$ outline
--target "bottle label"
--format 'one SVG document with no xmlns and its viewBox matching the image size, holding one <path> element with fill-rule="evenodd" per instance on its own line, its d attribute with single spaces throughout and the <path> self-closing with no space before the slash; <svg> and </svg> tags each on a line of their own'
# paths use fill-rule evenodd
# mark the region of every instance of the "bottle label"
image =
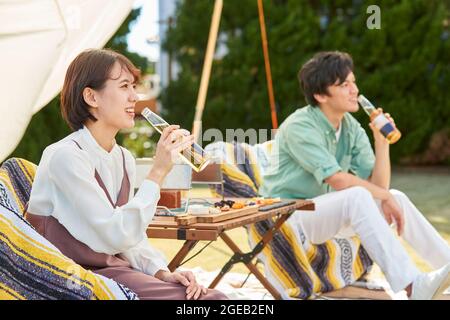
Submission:
<svg viewBox="0 0 450 320">
<path fill-rule="evenodd" d="M 380 130 L 381 133 L 386 137 L 392 132 L 395 130 L 394 126 L 389 122 L 383 126 Z"/>
<path fill-rule="evenodd" d="M 378 116 L 377 115 L 373 121 L 373 122 L 377 129 L 379 129 L 382 134 L 386 137 L 393 131 L 395 130 L 394 126 L 393 125 L 386 117 L 383 113 L 380 113 Z"/>
<path fill-rule="evenodd" d="M 391 123 L 390 122 L 383 113 L 378 114 L 373 120 L 374 125 L 380 130 L 387 124 Z"/>
</svg>

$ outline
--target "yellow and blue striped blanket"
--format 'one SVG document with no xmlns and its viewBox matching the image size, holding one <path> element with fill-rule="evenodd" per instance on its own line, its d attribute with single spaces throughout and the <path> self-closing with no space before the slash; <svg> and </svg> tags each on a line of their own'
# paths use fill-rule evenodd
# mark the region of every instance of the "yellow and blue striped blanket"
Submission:
<svg viewBox="0 0 450 320">
<path fill-rule="evenodd" d="M 373 264 L 367 253 L 361 245 L 358 237 L 332 239 L 320 245 L 313 244 L 307 240 L 300 227 L 291 216 L 283 225 L 271 241 L 257 257 L 264 263 L 265 275 L 270 282 L 281 294 L 284 299 L 307 299 L 313 297 L 317 294 L 337 290 L 353 283 L 363 276 Z M 213 155 L 220 162 L 224 180 L 224 195 L 230 197 L 253 197 L 258 196 L 258 189 L 261 183 L 263 172 L 267 168 L 272 145 L 272 141 L 252 146 L 242 143 L 230 143 L 218 142 L 208 145 L 205 149 Z M 247 229 L 250 244 L 253 248 L 268 230 L 272 228 L 274 221 L 266 220 L 250 225 Z M 220 186 L 210 185 L 214 193 L 221 194 Z"/>
<path fill-rule="evenodd" d="M 38 233 L 34 229 L 24 218 L 22 214 L 29 197 L 32 183 L 36 169 L 35 165 L 25 160 L 12 158 L 2 164 L 0 171 L 0 300 L 10 299 L 19 300 L 50 300 L 54 299 L 73 300 L 102 300 L 107 299 L 134 300 L 138 299 L 135 293 L 114 281 L 93 273 L 83 268 L 65 256 L 55 247 Z"/>
</svg>

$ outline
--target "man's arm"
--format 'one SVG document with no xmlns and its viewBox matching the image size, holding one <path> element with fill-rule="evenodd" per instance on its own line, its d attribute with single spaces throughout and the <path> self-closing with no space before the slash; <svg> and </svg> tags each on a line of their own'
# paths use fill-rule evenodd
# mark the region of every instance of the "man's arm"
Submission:
<svg viewBox="0 0 450 320">
<path fill-rule="evenodd" d="M 381 200 L 382 211 L 389 225 L 394 221 L 396 221 L 398 233 L 400 236 L 403 232 L 404 226 L 404 220 L 403 213 L 401 209 L 392 194 L 386 189 L 380 187 L 368 181 L 348 173 L 342 172 L 338 172 L 323 180 L 337 191 L 356 186 L 360 186 L 366 188 L 371 193 L 374 198 Z"/>
<path fill-rule="evenodd" d="M 374 137 L 375 155 L 375 163 L 373 171 L 369 181 L 378 186 L 384 189 L 388 190 L 390 189 L 391 171 L 390 155 L 389 151 L 390 151 L 389 143 L 387 140 L 372 123 L 369 125 L 373 133 Z M 386 117 L 395 125 L 393 118 L 386 112 Z M 379 108 L 380 112 L 384 111 L 380 108 Z"/>
<path fill-rule="evenodd" d="M 389 150 L 389 144 L 386 139 L 382 136 L 382 141 L 375 140 L 375 161 L 374 168 L 370 177 L 368 181 L 377 186 L 386 190 L 390 190 L 391 168 Z"/>
<path fill-rule="evenodd" d="M 355 186 L 360 186 L 365 188 L 371 193 L 374 198 L 384 201 L 390 199 L 391 195 L 388 190 L 380 187 L 375 184 L 351 174 L 343 172 L 338 172 L 324 180 L 328 184 L 337 191 L 346 189 Z"/>
</svg>

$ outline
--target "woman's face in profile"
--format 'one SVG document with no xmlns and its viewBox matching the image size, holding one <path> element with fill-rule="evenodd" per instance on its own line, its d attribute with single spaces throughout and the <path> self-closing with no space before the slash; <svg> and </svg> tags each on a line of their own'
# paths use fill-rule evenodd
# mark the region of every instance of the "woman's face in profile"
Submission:
<svg viewBox="0 0 450 320">
<path fill-rule="evenodd" d="M 133 75 L 124 67 L 117 62 L 116 62 L 111 70 L 109 78 L 105 83 L 104 88 L 96 92 L 96 99 L 98 103 L 98 107 L 93 110 L 94 116 L 105 125 L 113 127 L 118 130 L 128 128 L 132 128 L 134 125 L 134 119 L 135 115 L 134 110 L 138 97 L 135 91 L 135 84 Z"/>
</svg>

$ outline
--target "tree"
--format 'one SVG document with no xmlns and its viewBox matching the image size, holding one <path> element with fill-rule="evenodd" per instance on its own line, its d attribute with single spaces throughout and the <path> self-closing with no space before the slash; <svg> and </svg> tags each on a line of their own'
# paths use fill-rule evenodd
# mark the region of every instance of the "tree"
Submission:
<svg viewBox="0 0 450 320">
<path fill-rule="evenodd" d="M 60 96 L 58 95 L 40 111 L 34 115 L 20 143 L 11 156 L 24 158 L 35 163 L 39 163 L 43 151 L 48 145 L 61 139 L 70 133 L 70 129 L 62 118 L 60 111 Z M 136 53 L 129 52 L 126 41 L 126 36 L 130 31 L 130 27 L 140 14 L 141 8 L 133 9 L 114 35 L 105 46 L 105 48 L 110 48 L 119 52 L 126 56 L 138 67 L 143 71 L 147 70 L 149 66 L 148 60 Z M 124 136 L 118 135 L 118 142 L 120 143 Z"/>
<path fill-rule="evenodd" d="M 361 93 L 393 115 L 404 136 L 392 149 L 393 161 L 425 151 L 432 134 L 450 126 L 450 69 L 448 57 L 450 47 L 449 32 L 450 10 L 447 2 L 436 0 L 355 0 L 351 1 L 335 0 L 311 1 L 285 0 L 264 0 L 274 90 L 278 107 L 279 122 L 305 103 L 297 82 L 297 74 L 303 63 L 320 50 L 339 50 L 351 53 L 355 63 L 355 72 Z M 227 128 L 255 128 L 270 129 L 271 124 L 256 1 L 226 0 L 224 6 L 220 28 L 219 45 L 226 48 L 226 54 L 214 60 L 205 110 L 203 116 L 203 130 L 214 127 L 223 131 Z M 186 0 L 179 3 L 176 12 L 175 23 L 168 33 L 163 49 L 173 54 L 181 67 L 180 76 L 162 91 L 161 100 L 168 120 L 188 128 L 192 126 L 195 104 L 200 81 L 214 1 L 205 0 Z M 365 10 L 375 2 L 379 6 L 381 14 L 381 29 L 368 30 L 366 23 L 370 15 Z M 362 111 L 354 115 L 364 124 L 368 124 L 368 118 Z"/>
</svg>

